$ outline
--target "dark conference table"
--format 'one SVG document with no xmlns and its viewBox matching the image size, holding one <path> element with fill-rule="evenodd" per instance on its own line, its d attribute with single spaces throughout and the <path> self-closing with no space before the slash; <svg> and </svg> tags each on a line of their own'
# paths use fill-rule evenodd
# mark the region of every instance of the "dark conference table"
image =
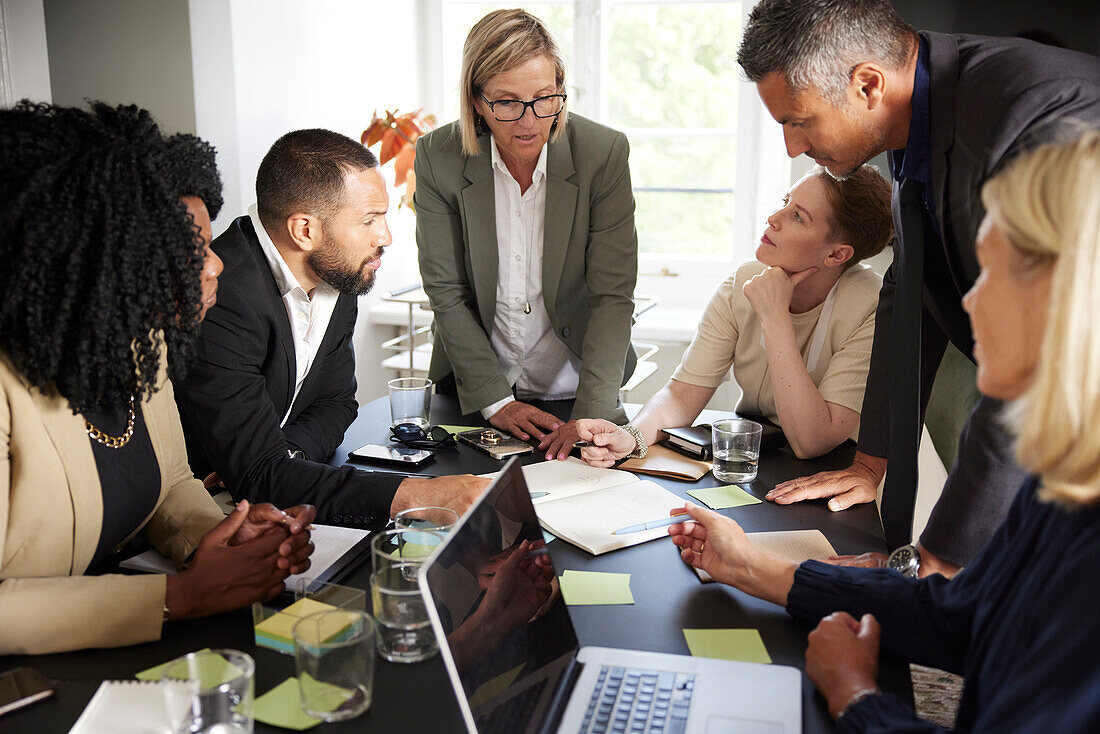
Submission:
<svg viewBox="0 0 1100 734">
<path fill-rule="evenodd" d="M 658 540 L 595 557 L 559 539 L 550 543 L 557 574 L 569 569 L 631 573 L 634 606 L 578 606 L 568 607 L 581 644 L 688 654 L 683 628 L 758 628 L 773 662 L 804 669 L 807 628 L 795 624 L 782 608 L 717 583 L 702 584 L 667 540 Z M 68 732 L 103 679 L 131 679 L 137 672 L 203 647 L 240 649 L 252 655 L 257 663 L 255 690 L 258 697 L 295 672 L 293 658 L 254 645 L 250 609 L 217 616 L 168 624 L 160 641 L 128 647 L 33 656 L 0 656 L 0 671 L 27 664 L 59 682 L 56 697 L 0 718 L 0 732 Z M 438 656 L 418 664 L 396 664 L 377 658 L 371 709 L 351 721 L 317 726 L 311 732 L 460 732 L 465 730 L 442 660 Z M 820 529 L 840 554 L 886 550 L 876 506 L 864 504 L 836 514 L 829 511 L 822 500 L 781 507 L 770 502 L 722 511 L 751 531 Z M 787 448 L 762 454 L 759 475 L 748 490 L 759 498 L 780 481 L 818 471 L 846 467 L 856 448 L 849 441 L 824 457 L 810 461 L 797 460 Z M 386 397 L 364 405 L 329 463 L 343 465 L 349 452 L 366 443 L 387 443 L 390 415 Z M 454 451 L 438 451 L 436 459 L 421 470 L 425 474 L 487 473 L 498 470 L 503 464 L 465 445 Z M 809 680 L 803 675 L 803 731 L 807 734 L 832 731 L 833 724 Z M 432 405 L 432 424 L 483 425 L 480 416 L 460 416 L 455 398 L 436 395 Z M 908 666 L 895 661 L 882 661 L 879 680 L 882 687 L 911 699 Z M 695 483 L 649 477 L 689 501 L 686 490 L 721 485 L 708 474 Z M 340 583 L 369 589 L 369 558 Z M 560 417 L 567 418 L 571 402 L 539 405 Z M 256 722 L 256 732 L 286 731 Z M 537 453 L 523 458 L 525 463 L 541 460 Z M 712 419 L 718 414 L 706 411 L 700 420 Z M 409 726 L 412 711 L 421 726 Z"/>
</svg>

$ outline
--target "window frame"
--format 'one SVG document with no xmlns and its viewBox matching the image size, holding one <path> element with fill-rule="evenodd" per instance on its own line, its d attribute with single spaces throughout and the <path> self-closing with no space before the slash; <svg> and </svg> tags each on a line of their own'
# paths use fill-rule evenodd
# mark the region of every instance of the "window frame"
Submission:
<svg viewBox="0 0 1100 734">
<path fill-rule="evenodd" d="M 781 129 L 761 103 L 754 84 L 742 78 L 739 82 L 737 128 L 706 128 L 706 135 L 733 134 L 738 148 L 732 189 L 701 188 L 697 191 L 733 192 L 733 232 L 724 255 L 690 255 L 673 251 L 640 253 L 637 292 L 659 297 L 664 305 L 702 310 L 706 301 L 698 294 L 709 293 L 742 262 L 751 259 L 767 216 L 776 209 L 791 180 L 791 160 L 787 157 Z M 601 89 L 607 74 L 603 56 L 609 30 L 604 18 L 609 7 L 627 5 L 730 4 L 736 0 L 554 0 L 526 0 L 514 4 L 538 14 L 540 6 L 573 5 L 573 59 L 569 59 L 568 88 L 570 110 L 599 121 L 605 117 Z M 483 4 L 493 0 L 418 0 L 421 13 L 421 86 L 428 109 L 446 111 L 449 93 L 444 78 L 447 65 L 443 55 L 443 26 L 444 6 Z M 690 133 L 686 128 L 651 129 L 639 130 L 623 129 L 628 138 Z M 741 25 L 744 29 L 755 0 L 741 0 Z M 666 190 L 662 187 L 634 186 L 636 191 Z M 697 189 L 676 187 L 675 192 L 692 193 Z"/>
</svg>

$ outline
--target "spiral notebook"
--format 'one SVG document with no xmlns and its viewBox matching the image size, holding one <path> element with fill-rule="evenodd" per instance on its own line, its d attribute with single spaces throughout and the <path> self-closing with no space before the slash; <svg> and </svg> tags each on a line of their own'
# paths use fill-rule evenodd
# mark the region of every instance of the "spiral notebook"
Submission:
<svg viewBox="0 0 1100 734">
<path fill-rule="evenodd" d="M 161 683 L 129 680 L 105 680 L 100 686 L 68 734 L 163 734 L 169 726 L 165 709 Z"/>
</svg>

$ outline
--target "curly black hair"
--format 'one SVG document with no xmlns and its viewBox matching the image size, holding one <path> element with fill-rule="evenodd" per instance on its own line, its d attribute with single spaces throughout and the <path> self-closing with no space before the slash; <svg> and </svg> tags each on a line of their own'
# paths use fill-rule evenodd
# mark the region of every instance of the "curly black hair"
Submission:
<svg viewBox="0 0 1100 734">
<path fill-rule="evenodd" d="M 155 391 L 161 341 L 168 346 L 170 378 L 178 379 L 193 352 L 199 326 L 200 277 L 204 256 L 199 229 L 180 197 L 199 196 L 213 219 L 223 203 L 213 147 L 191 134 L 163 135 L 149 112 L 132 105 L 115 107 L 90 101 L 90 110 L 24 102 L 0 112 L 0 319 L 0 348 L 30 384 L 46 393 L 56 389 L 75 413 L 125 407 L 132 396 L 142 400 Z"/>
</svg>

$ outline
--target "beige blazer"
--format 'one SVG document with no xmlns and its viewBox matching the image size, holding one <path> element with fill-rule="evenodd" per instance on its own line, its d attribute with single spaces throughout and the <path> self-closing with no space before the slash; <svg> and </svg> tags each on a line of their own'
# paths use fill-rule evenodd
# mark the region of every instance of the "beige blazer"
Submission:
<svg viewBox="0 0 1100 734">
<path fill-rule="evenodd" d="M 621 423 L 627 420 L 618 399 L 619 388 L 633 373 L 637 358 L 630 343 L 638 253 L 626 136 L 621 133 L 571 113 L 565 135 L 548 145 L 543 263 L 543 295 L 551 324 L 559 339 L 582 361 L 572 418 L 606 418 Z M 417 141 L 415 202 L 420 273 L 434 313 L 434 345 L 428 377 L 437 380 L 453 372 L 462 413 L 472 413 L 512 394 L 490 342 L 496 307 L 498 254 L 494 185 L 488 134 L 480 137 L 481 154 L 467 157 L 461 150 L 457 123 L 451 123 L 421 138 Z"/>
<path fill-rule="evenodd" d="M 34 390 L 14 368 L 6 354 L 0 353 L 0 654 L 37 654 L 84 648 L 120 646 L 158 639 L 161 631 L 166 583 L 165 575 L 125 575 L 83 576 L 98 544 L 102 520 L 102 497 L 96 465 L 82 417 L 74 415 L 63 398 Z M 161 473 L 161 488 L 156 507 L 140 531 L 157 549 L 173 558 L 178 566 L 194 549 L 203 535 L 224 518 L 216 503 L 190 471 L 172 388 L 161 365 L 161 389 L 141 406 Z"/>
</svg>

